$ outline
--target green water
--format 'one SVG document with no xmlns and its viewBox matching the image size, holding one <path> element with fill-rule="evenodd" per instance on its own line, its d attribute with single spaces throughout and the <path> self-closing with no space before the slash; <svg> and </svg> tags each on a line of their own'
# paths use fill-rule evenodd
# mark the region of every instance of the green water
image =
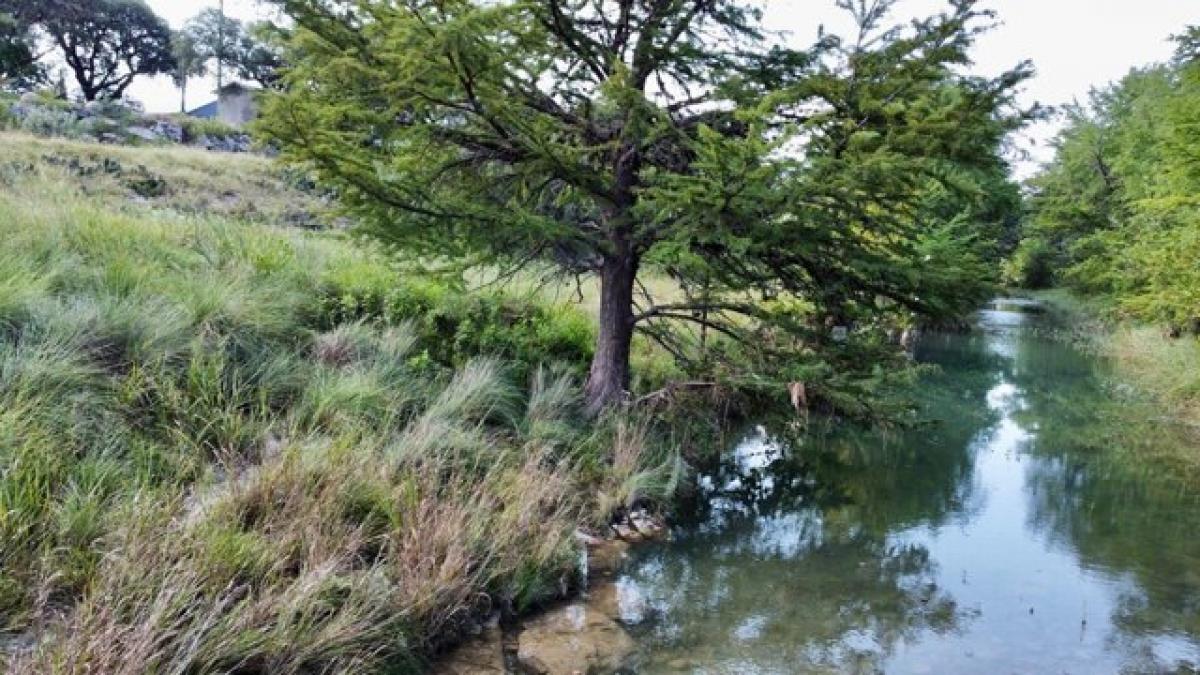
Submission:
<svg viewBox="0 0 1200 675">
<path fill-rule="evenodd" d="M 671 542 L 640 549 L 618 585 L 623 617 L 639 645 L 638 673 L 1136 673 L 1193 672 L 1200 667 L 1200 504 L 1169 475 L 1130 467 L 1128 448 L 1180 442 L 1183 436 L 1122 397 L 1128 389 L 1111 381 L 1100 362 L 1047 335 L 1050 319 L 1017 306 L 1000 304 L 979 314 L 975 333 L 928 337 L 917 356 L 942 368 L 923 385 L 921 399 L 939 424 L 889 436 L 840 430 L 802 435 L 766 427 L 752 428 L 721 464 L 703 473 L 693 506 L 683 512 Z"/>
</svg>

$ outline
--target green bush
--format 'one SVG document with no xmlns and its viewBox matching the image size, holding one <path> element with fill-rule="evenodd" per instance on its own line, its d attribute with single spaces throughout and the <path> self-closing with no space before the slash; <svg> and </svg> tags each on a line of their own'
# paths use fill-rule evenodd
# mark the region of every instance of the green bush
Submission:
<svg viewBox="0 0 1200 675">
<path fill-rule="evenodd" d="M 57 91 L 52 88 L 43 88 L 35 91 L 36 99 L 36 106 L 39 107 L 59 111 L 67 111 L 74 110 L 74 104 L 59 95 Z"/>
</svg>

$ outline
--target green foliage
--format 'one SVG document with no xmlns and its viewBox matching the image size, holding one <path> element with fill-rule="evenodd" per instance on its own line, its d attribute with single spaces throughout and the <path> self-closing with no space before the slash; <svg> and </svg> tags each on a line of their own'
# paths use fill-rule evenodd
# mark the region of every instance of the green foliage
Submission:
<svg viewBox="0 0 1200 675">
<path fill-rule="evenodd" d="M 16 119 L 12 112 L 12 106 L 18 102 L 19 98 L 11 93 L 0 92 L 0 129 L 7 129 L 12 127 L 15 123 Z"/>
<path fill-rule="evenodd" d="M 171 73 L 172 80 L 181 91 L 180 112 L 186 113 L 186 95 L 188 82 L 195 77 L 200 77 L 207 74 L 207 66 L 206 59 L 195 37 L 185 31 L 172 32 L 171 43 L 172 54 L 174 58 L 174 67 Z"/>
<path fill-rule="evenodd" d="M 1010 258 L 1005 262 L 1003 274 L 1005 283 L 1011 286 L 1024 289 L 1048 289 L 1055 281 L 1055 265 L 1057 256 L 1052 246 L 1041 238 L 1028 238 L 1022 240 Z"/>
<path fill-rule="evenodd" d="M 199 55 L 205 61 L 217 61 L 215 68 L 226 66 L 234 56 L 244 35 L 244 26 L 240 21 L 226 15 L 218 8 L 208 7 L 189 20 L 185 26 L 183 32 L 194 46 Z"/>
<path fill-rule="evenodd" d="M 83 134 L 83 129 L 77 117 L 73 111 L 39 106 L 26 111 L 15 125 L 17 129 L 40 136 L 47 137 L 76 138 Z"/>
<path fill-rule="evenodd" d="M 286 41 L 288 34 L 286 30 L 269 21 L 261 21 L 248 24 L 240 42 L 234 60 L 238 76 L 244 79 L 258 84 L 265 89 L 281 85 L 282 70 L 285 66 L 282 46 Z"/>
<path fill-rule="evenodd" d="M 841 3 L 859 24 L 856 38 L 824 37 L 805 52 L 784 48 L 763 33 L 758 6 L 736 0 L 687 5 L 683 3 L 419 2 L 276 0 L 294 22 L 285 91 L 267 99 L 260 129 L 284 149 L 285 158 L 315 169 L 367 232 L 409 257 L 510 267 L 536 261 L 600 279 L 602 302 L 587 393 L 594 408 L 626 397 L 632 336 L 636 329 L 692 366 L 706 362 L 700 332 L 754 345 L 757 334 L 780 331 L 820 345 L 825 321 L 871 323 L 910 311 L 937 319 L 962 313 L 988 294 L 993 275 L 981 263 L 1012 247 L 1013 191 L 997 152 L 1003 138 L 1030 114 L 1013 106 L 1014 89 L 1030 74 L 1026 63 L 994 80 L 960 75 L 980 26 L 991 16 L 967 0 L 926 21 L 895 27 L 887 22 L 892 3 Z M 646 297 L 637 281 L 651 273 L 669 276 L 682 299 Z M 764 310 L 761 303 L 786 295 L 813 309 L 806 317 Z M 758 363 L 790 358 L 786 351 L 760 353 Z"/>
<path fill-rule="evenodd" d="M 1187 56 L 1190 31 L 1180 38 L 1180 56 L 1171 64 L 1135 70 L 1118 83 L 1093 93 L 1088 106 L 1072 109 L 1067 127 L 1058 140 L 1055 160 L 1031 182 L 1034 193 L 1026 237 L 1038 241 L 1053 268 L 1065 271 L 1060 279 L 1077 291 L 1108 298 L 1121 313 L 1144 320 L 1165 323 L 1177 329 L 1191 328 L 1200 318 L 1194 260 L 1200 235 L 1200 150 L 1200 64 Z"/>
<path fill-rule="evenodd" d="M 286 30 L 269 21 L 260 21 L 247 24 L 221 13 L 217 8 L 207 8 L 188 21 L 182 33 L 183 39 L 193 46 L 202 65 L 214 60 L 242 79 L 256 83 L 265 88 L 275 87 L 279 82 L 281 69 L 284 64 L 280 45 L 287 34 Z"/>
</svg>

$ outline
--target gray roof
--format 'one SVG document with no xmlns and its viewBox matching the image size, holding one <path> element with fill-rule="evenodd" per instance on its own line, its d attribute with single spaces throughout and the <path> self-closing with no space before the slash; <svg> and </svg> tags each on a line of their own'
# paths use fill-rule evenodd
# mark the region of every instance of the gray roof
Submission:
<svg viewBox="0 0 1200 675">
<path fill-rule="evenodd" d="M 218 115 L 218 101 L 214 101 L 190 111 L 186 114 L 193 117 L 208 119 L 215 119 Z"/>
</svg>

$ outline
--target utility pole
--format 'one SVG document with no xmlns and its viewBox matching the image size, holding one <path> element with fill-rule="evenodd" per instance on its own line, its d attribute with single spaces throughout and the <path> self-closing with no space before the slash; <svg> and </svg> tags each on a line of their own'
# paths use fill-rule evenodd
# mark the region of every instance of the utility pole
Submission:
<svg viewBox="0 0 1200 675">
<path fill-rule="evenodd" d="M 225 38 L 224 34 L 225 22 L 225 0 L 219 0 L 218 44 L 216 57 L 217 63 L 217 91 L 219 96 L 223 88 L 223 69 L 225 53 Z"/>
</svg>

